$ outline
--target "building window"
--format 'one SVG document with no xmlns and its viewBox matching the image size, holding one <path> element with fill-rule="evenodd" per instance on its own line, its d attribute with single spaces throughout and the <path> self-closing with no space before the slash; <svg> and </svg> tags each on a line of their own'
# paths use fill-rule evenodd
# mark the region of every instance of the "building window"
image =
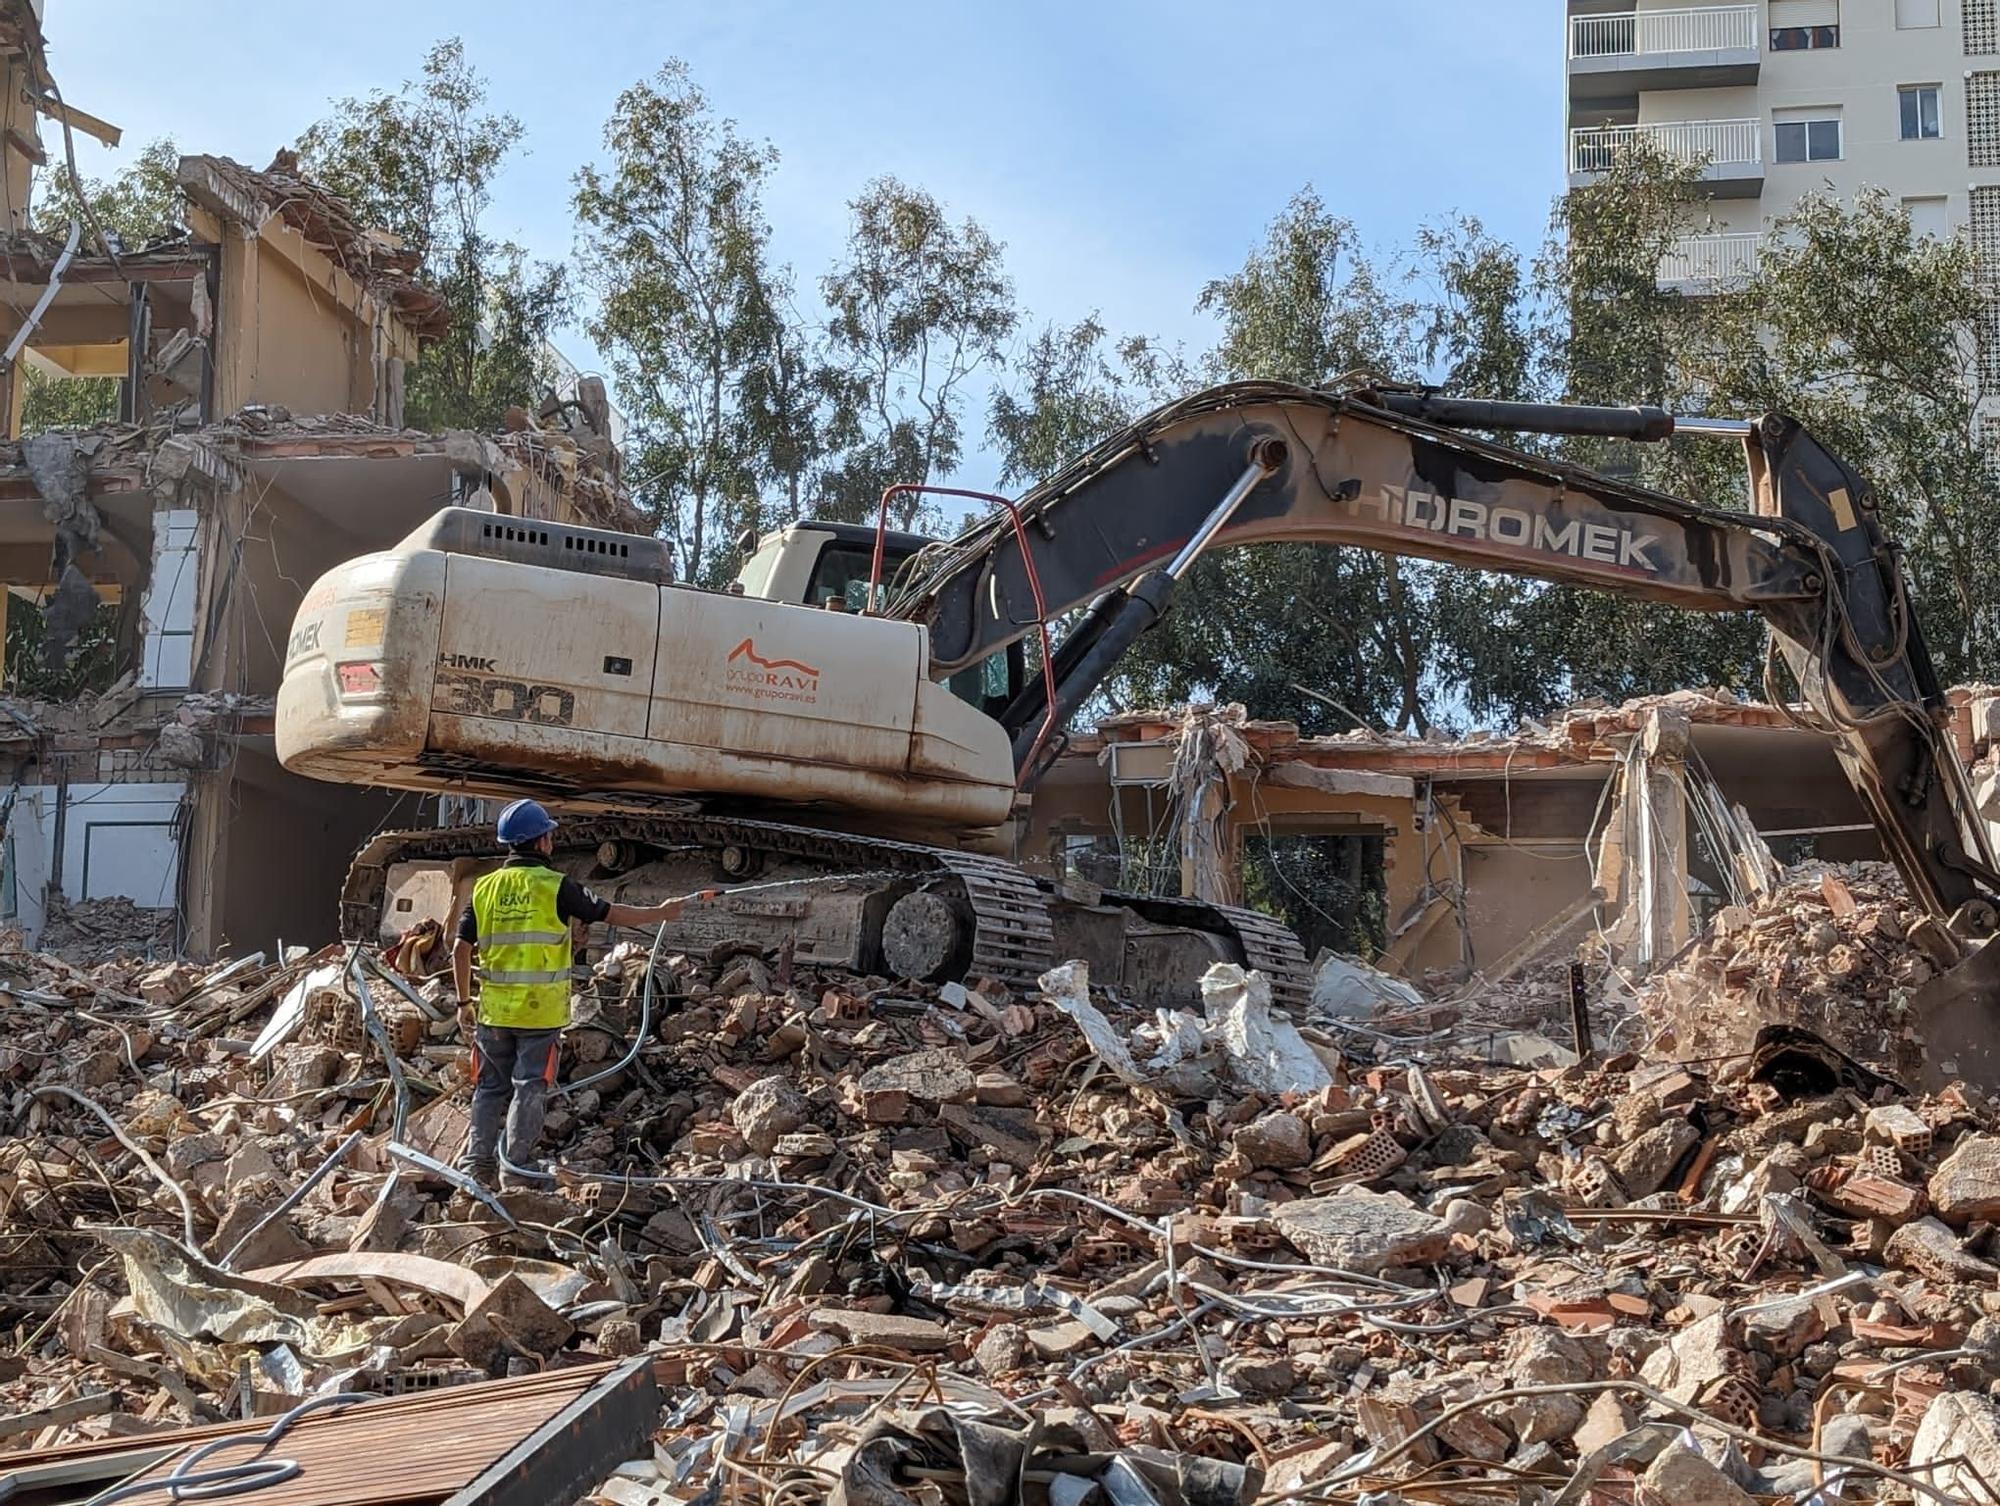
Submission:
<svg viewBox="0 0 2000 1506">
<path fill-rule="evenodd" d="M 1769 7 L 1770 44 L 1773 51 L 1819 50 L 1839 47 L 1839 0 L 1771 0 Z"/>
<path fill-rule="evenodd" d="M 1939 106 L 1939 85 L 1916 85 L 1899 87 L 1900 135 L 1903 140 L 1935 139 L 1941 136 Z"/>
<path fill-rule="evenodd" d="M 2000 167 L 2000 71 L 1980 71 L 1967 74 L 1965 82 L 1966 128 L 1968 147 L 1968 165 L 1974 167 Z"/>
<path fill-rule="evenodd" d="M 1925 29 L 1940 27 L 1940 9 L 1939 0 L 1895 0 L 1895 25 L 1897 29 Z"/>
<path fill-rule="evenodd" d="M 1776 160 L 1780 163 L 1798 163 L 1837 160 L 1841 157 L 1841 124 L 1838 117 L 1788 120 L 1776 122 Z"/>
</svg>

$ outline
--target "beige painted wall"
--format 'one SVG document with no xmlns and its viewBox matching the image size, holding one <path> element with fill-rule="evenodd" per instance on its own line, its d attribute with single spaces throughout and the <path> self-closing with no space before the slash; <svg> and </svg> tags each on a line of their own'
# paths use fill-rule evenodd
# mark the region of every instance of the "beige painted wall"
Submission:
<svg viewBox="0 0 2000 1506">
<path fill-rule="evenodd" d="M 364 331 L 343 311 L 330 306 L 325 294 L 309 287 L 299 268 L 262 241 L 240 243 L 255 264 L 250 274 L 254 298 L 245 332 L 249 346 L 248 386 L 239 401 L 281 403 L 299 413 L 367 413 L 372 397 Z M 237 402 L 225 402 L 224 412 L 234 411 Z"/>
<path fill-rule="evenodd" d="M 382 306 L 293 230 L 274 218 L 255 236 L 196 206 L 189 206 L 189 223 L 196 238 L 223 246 L 219 273 L 216 397 L 219 414 L 226 415 L 249 403 L 279 403 L 301 414 L 344 412 L 371 415 L 377 407 L 378 374 L 390 358 L 415 359 L 415 341 L 398 322 L 377 330 Z"/>
<path fill-rule="evenodd" d="M 1489 968 L 1525 939 L 1585 897 L 1591 890 L 1590 863 L 1580 847 L 1552 843 L 1514 846 L 1474 840 L 1465 849 L 1466 914 L 1475 968 Z M 1419 965 L 1447 965 L 1430 961 L 1438 953 L 1447 952 L 1453 965 L 1457 959 L 1456 937 L 1449 947 L 1432 946 L 1419 954 Z"/>
</svg>

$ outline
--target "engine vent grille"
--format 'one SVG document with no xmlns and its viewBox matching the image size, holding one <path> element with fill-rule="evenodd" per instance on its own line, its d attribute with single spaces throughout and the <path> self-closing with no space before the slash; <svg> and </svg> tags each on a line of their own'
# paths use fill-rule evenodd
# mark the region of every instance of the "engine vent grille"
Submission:
<svg viewBox="0 0 2000 1506">
<path fill-rule="evenodd" d="M 658 538 L 513 518 L 465 508 L 449 508 L 437 513 L 405 543 L 405 547 L 484 557 L 565 570 L 665 584 L 674 580 L 670 547 Z"/>
</svg>

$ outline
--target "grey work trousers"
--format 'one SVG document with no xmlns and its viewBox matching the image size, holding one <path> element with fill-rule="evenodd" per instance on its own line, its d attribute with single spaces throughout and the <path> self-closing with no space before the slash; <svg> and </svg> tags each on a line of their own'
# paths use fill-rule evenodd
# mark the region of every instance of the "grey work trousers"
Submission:
<svg viewBox="0 0 2000 1506">
<path fill-rule="evenodd" d="M 515 1165 L 526 1166 L 542 1133 L 548 1093 L 557 1072 L 559 1029 L 520 1029 L 482 1024 L 476 1028 L 475 1043 L 478 1070 L 472 1104 L 470 1136 L 465 1165 L 472 1173 L 489 1175 L 498 1169 L 501 1134 L 505 1130 L 507 1159 Z"/>
</svg>

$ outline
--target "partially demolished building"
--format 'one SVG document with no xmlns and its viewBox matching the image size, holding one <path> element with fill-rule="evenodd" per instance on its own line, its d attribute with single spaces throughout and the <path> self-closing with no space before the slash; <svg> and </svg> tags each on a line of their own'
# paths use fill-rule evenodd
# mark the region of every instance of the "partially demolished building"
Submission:
<svg viewBox="0 0 2000 1506">
<path fill-rule="evenodd" d="M 1040 869 L 1131 884 L 1134 858 L 1144 850 L 1154 884 L 1208 900 L 1240 904 L 1248 843 L 1318 838 L 1365 848 L 1385 921 L 1380 965 L 1410 977 L 1501 982 L 1600 933 L 1619 965 L 1641 972 L 1677 952 L 1716 909 L 1768 892 L 1776 858 L 1844 862 L 1881 858 L 1880 844 L 1826 738 L 1795 723 L 1782 708 L 1692 690 L 1615 706 L 1582 707 L 1511 736 L 1409 738 L 1362 732 L 1303 738 L 1293 723 L 1249 721 L 1239 707 L 1199 707 L 1116 716 L 1076 741 L 1038 791 L 1027 846 Z M 1953 692 L 1961 754 L 1971 763 L 1992 749 L 1996 698 L 1971 688 Z"/>
<path fill-rule="evenodd" d="M 327 938 L 347 856 L 384 823 L 419 821 L 412 798 L 313 783 L 285 773 L 272 753 L 270 713 L 294 613 L 308 585 L 334 563 L 397 542 L 439 507 L 457 502 L 526 517 L 630 529 L 640 523 L 622 488 L 600 383 L 544 424 L 518 411 L 507 432 L 425 434 L 404 428 L 404 371 L 449 320 L 440 296 L 415 278 L 413 255 L 354 218 L 283 155 L 265 172 L 210 155 L 180 161 L 186 234 L 135 250 L 32 234 L 11 214 L 0 303 L 6 435 L 0 455 L 0 628 L 10 615 L 9 669 L 38 663 L 48 675 L 88 654 L 97 667 L 93 691 L 0 703 L 0 780 L 6 812 L 0 917 L 35 941 L 113 923 L 126 940 L 167 939 L 198 956 Z M 96 428 L 19 437 L 28 365 L 50 378 L 117 378 L 119 420 Z M 25 203 L 26 174 L 42 157 L 28 120 L 6 131 L 7 181 Z"/>
</svg>

